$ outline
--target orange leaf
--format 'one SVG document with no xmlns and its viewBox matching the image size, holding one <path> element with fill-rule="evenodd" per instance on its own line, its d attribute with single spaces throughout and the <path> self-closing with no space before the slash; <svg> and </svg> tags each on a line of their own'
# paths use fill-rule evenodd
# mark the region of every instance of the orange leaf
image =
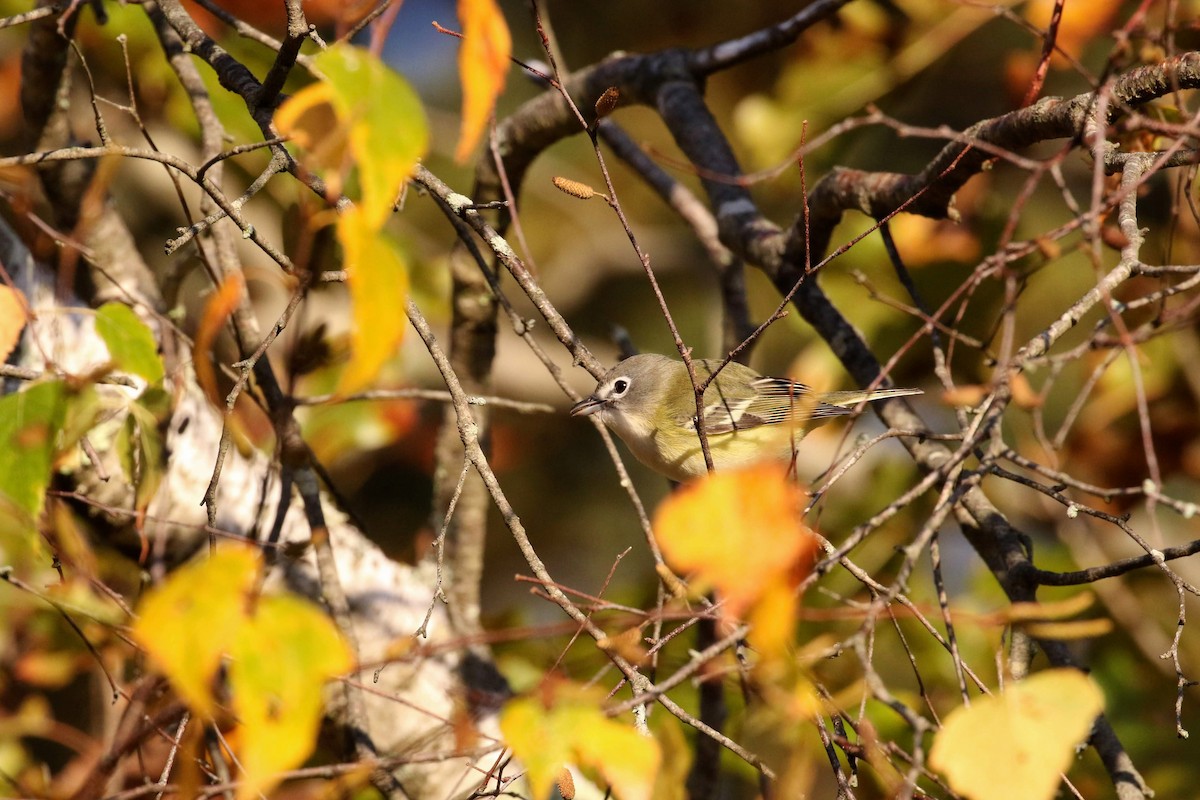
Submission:
<svg viewBox="0 0 1200 800">
<path fill-rule="evenodd" d="M 0 284 L 0 361 L 6 360 L 16 346 L 27 319 L 27 308 L 25 300 L 20 291 Z"/>
<path fill-rule="evenodd" d="M 730 614 L 738 616 L 763 596 L 764 591 L 779 579 L 796 580 L 798 574 L 806 570 L 817 545 L 812 532 L 799 520 L 804 501 L 800 489 L 788 479 L 784 466 L 765 464 L 744 470 L 715 473 L 691 483 L 667 499 L 656 512 L 654 529 L 667 560 L 679 570 L 694 573 L 697 580 L 719 591 Z"/>
<path fill-rule="evenodd" d="M 1121 7 L 1121 0 L 1089 0 L 1089 2 L 1066 2 L 1063 7 L 1062 19 L 1058 29 L 1056 45 L 1071 56 L 1080 56 L 1084 48 L 1098 37 L 1105 35 L 1112 27 L 1114 17 Z M 1024 16 L 1038 28 L 1044 29 L 1049 25 L 1056 0 L 1031 0 L 1024 8 Z M 1057 67 L 1064 67 L 1068 61 L 1056 53 L 1052 62 Z"/>
<path fill-rule="evenodd" d="M 225 403 L 219 395 L 217 372 L 212 356 L 212 348 L 221 329 L 242 299 L 244 283 L 240 274 L 234 273 L 211 295 L 205 306 L 194 341 L 193 355 L 194 367 L 198 382 L 208 398 L 214 405 L 221 406 Z"/>
<path fill-rule="evenodd" d="M 1018 407 L 1024 409 L 1034 409 L 1042 406 L 1043 402 L 1042 396 L 1034 390 L 1025 374 L 1021 372 L 1013 372 L 1010 376 L 1010 387 L 1014 404 Z"/>
<path fill-rule="evenodd" d="M 909 266 L 916 267 L 943 261 L 950 261 L 972 263 L 979 258 L 981 244 L 973 232 L 966 227 L 947 220 L 936 220 L 915 215 L 899 215 L 890 222 L 895 241 Z"/>
<path fill-rule="evenodd" d="M 952 407 L 973 407 L 979 405 L 989 393 L 989 388 L 980 384 L 968 384 L 944 391 L 941 396 L 942 402 Z"/>
<path fill-rule="evenodd" d="M 748 639 L 757 651 L 766 659 L 783 655 L 787 647 L 793 640 L 797 615 L 797 604 L 792 582 L 784 575 L 777 575 L 763 586 L 762 594 L 749 613 L 749 619 L 752 629 Z"/>
<path fill-rule="evenodd" d="M 504 87 L 511 56 L 511 37 L 505 20 L 494 0 L 458 0 L 458 15 L 463 27 L 463 41 L 459 55 L 460 77 L 463 89 L 463 107 L 460 139 L 455 154 L 456 160 L 461 163 L 467 159 L 481 137 L 491 115 L 497 98 Z"/>
</svg>

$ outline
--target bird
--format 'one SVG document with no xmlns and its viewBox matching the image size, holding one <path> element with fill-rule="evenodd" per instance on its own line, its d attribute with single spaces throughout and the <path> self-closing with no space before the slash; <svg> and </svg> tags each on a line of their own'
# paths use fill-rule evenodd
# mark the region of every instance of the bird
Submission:
<svg viewBox="0 0 1200 800">
<path fill-rule="evenodd" d="M 815 393 L 809 386 L 788 379 L 765 376 L 742 364 L 729 361 L 704 391 L 703 406 L 704 429 L 715 470 L 735 469 L 762 460 L 790 460 L 807 426 L 838 416 L 850 415 L 860 403 L 923 393 L 918 389 L 890 388 Z M 665 355 L 649 353 L 627 357 L 601 377 L 594 392 L 570 407 L 571 417 L 594 416 L 620 438 L 640 462 L 673 481 L 683 482 L 708 473 L 696 426 L 697 413 L 695 394 L 685 363 Z M 705 381 L 721 364 L 720 360 L 693 360 L 698 383 Z"/>
</svg>

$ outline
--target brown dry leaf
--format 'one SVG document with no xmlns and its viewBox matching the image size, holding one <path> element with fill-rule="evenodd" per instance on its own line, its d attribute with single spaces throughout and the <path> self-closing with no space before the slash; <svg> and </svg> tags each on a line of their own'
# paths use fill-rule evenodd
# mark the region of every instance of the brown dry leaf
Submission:
<svg viewBox="0 0 1200 800">
<path fill-rule="evenodd" d="M 1121 251 L 1130 244 L 1128 237 L 1122 232 L 1118 226 L 1111 224 L 1101 227 L 1101 238 L 1105 245 L 1116 251 Z"/>
<path fill-rule="evenodd" d="M 1062 254 L 1062 248 L 1059 242 L 1055 240 L 1042 237 L 1038 237 L 1035 242 L 1039 252 L 1046 260 L 1051 261 L 1058 259 Z"/>
<path fill-rule="evenodd" d="M 640 666 L 646 662 L 647 652 L 643 641 L 640 627 L 636 626 L 619 633 L 605 637 L 597 641 L 597 646 L 606 652 L 616 653 L 631 663 Z"/>
</svg>

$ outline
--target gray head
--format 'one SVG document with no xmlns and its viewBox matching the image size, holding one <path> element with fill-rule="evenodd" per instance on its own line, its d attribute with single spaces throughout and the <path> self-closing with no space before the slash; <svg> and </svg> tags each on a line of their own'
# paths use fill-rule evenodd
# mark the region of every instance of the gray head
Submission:
<svg viewBox="0 0 1200 800">
<path fill-rule="evenodd" d="M 571 416 L 584 416 L 598 414 L 601 421 L 620 432 L 621 428 L 634 423 L 622 414 L 622 409 L 644 409 L 656 407 L 657 399 L 668 388 L 671 378 L 680 364 L 667 356 L 656 354 L 640 354 L 621 361 L 601 378 L 594 392 L 573 406 L 570 411 Z"/>
</svg>

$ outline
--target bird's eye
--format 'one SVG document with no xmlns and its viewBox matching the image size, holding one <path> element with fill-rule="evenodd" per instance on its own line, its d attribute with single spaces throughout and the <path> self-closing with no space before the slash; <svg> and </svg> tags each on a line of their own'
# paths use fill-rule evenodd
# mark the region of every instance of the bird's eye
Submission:
<svg viewBox="0 0 1200 800">
<path fill-rule="evenodd" d="M 617 378 L 613 384 L 613 396 L 618 397 L 624 394 L 629 387 L 629 380 L 626 378 Z"/>
</svg>

